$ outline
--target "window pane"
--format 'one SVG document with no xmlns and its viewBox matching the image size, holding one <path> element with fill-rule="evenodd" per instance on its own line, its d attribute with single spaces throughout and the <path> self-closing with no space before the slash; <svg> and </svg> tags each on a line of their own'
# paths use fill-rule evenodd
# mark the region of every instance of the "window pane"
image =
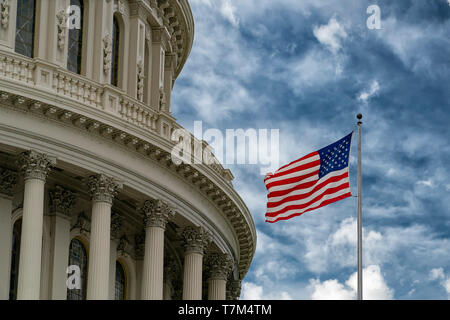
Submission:
<svg viewBox="0 0 450 320">
<path fill-rule="evenodd" d="M 117 260 L 116 263 L 116 267 L 115 288 L 115 300 L 125 300 L 125 286 L 126 288 L 125 274 L 124 270 L 121 264 Z"/>
<path fill-rule="evenodd" d="M 20 54 L 30 57 L 33 57 L 34 43 L 35 12 L 35 0 L 17 0 L 16 36 L 15 34 L 15 51 Z"/>
<path fill-rule="evenodd" d="M 81 72 L 82 45 L 83 29 L 84 4 L 82 0 L 71 0 L 69 4 L 80 7 L 80 23 L 81 29 L 69 29 L 68 55 L 67 69 L 71 71 L 80 74 Z"/>
<path fill-rule="evenodd" d="M 118 86 L 118 82 L 119 62 L 119 48 L 120 30 L 118 21 L 116 17 L 114 17 L 113 22 L 113 27 L 112 48 L 112 56 L 111 77 L 111 84 L 115 86 Z"/>
<path fill-rule="evenodd" d="M 70 244 L 69 255 L 69 265 L 77 265 L 80 269 L 80 277 L 81 289 L 67 289 L 67 300 L 85 300 L 86 298 L 87 262 L 87 255 L 86 250 L 83 244 L 78 239 L 73 239 Z"/>
</svg>

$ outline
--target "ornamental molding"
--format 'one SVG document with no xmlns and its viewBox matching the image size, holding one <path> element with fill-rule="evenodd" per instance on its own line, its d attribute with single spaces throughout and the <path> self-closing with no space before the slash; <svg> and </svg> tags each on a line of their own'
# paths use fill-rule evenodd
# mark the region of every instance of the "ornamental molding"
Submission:
<svg viewBox="0 0 450 320">
<path fill-rule="evenodd" d="M 117 247 L 117 251 L 118 257 L 124 257 L 126 258 L 131 256 L 130 254 L 132 251 L 132 246 L 127 236 L 123 235 L 119 240 L 118 246 Z"/>
<path fill-rule="evenodd" d="M 37 179 L 45 181 L 51 169 L 56 163 L 56 158 L 32 150 L 21 153 L 19 156 L 17 163 L 19 166 L 21 172 L 24 176 L 24 180 L 33 179 Z"/>
<path fill-rule="evenodd" d="M 144 225 L 146 228 L 151 227 L 157 227 L 165 229 L 167 223 L 175 217 L 175 213 L 169 206 L 165 201 L 158 199 L 149 200 L 145 201 L 141 210 L 144 216 Z"/>
<path fill-rule="evenodd" d="M 4 168 L 0 168 L 0 193 L 9 197 L 12 197 L 14 193 L 14 189 L 17 183 L 18 179 L 18 175 L 16 171 L 11 170 Z"/>
<path fill-rule="evenodd" d="M 134 239 L 135 241 L 135 246 L 134 244 L 135 251 L 135 259 L 138 260 L 142 260 L 144 259 L 145 251 L 145 239 L 146 235 L 145 230 L 142 230 L 142 232 L 136 234 Z"/>
<path fill-rule="evenodd" d="M 212 240 L 212 236 L 211 233 L 201 226 L 188 226 L 183 229 L 181 236 L 185 249 L 185 254 L 192 253 L 198 253 L 203 255 L 208 247 Z"/>
<path fill-rule="evenodd" d="M 230 280 L 232 281 L 228 281 L 227 285 L 226 294 L 226 299 L 229 300 L 238 300 L 240 296 L 241 292 L 242 281 L 240 280 Z"/>
<path fill-rule="evenodd" d="M 91 196 L 92 201 L 97 202 L 106 202 L 112 204 L 114 198 L 122 187 L 122 185 L 113 178 L 107 176 L 103 174 L 95 175 L 89 177 L 87 182 L 88 186 Z"/>
<path fill-rule="evenodd" d="M 123 223 L 123 218 L 118 212 L 114 211 L 113 211 L 111 215 L 111 228 L 110 233 L 112 241 L 113 240 L 119 240 L 121 237 L 123 233 L 122 229 Z"/>
<path fill-rule="evenodd" d="M 76 194 L 73 192 L 58 185 L 56 185 L 54 189 L 49 191 L 50 207 L 50 211 L 55 214 L 59 213 L 66 217 L 70 218 L 72 210 L 76 203 Z"/>
<path fill-rule="evenodd" d="M 9 0 L 0 0 L 0 9 L 1 19 L 0 17 L 1 26 L 5 29 L 7 29 L 9 25 L 10 9 L 10 7 Z"/>
<path fill-rule="evenodd" d="M 71 228 L 71 231 L 76 230 L 74 231 L 78 231 L 78 233 L 87 237 L 89 237 L 91 226 L 91 224 L 84 211 L 81 211 L 77 216 L 75 223 Z"/>
<path fill-rule="evenodd" d="M 139 101 L 143 101 L 144 93 L 144 78 L 145 80 L 144 71 L 144 66 L 142 60 L 140 60 L 137 65 L 137 97 Z"/>
<path fill-rule="evenodd" d="M 180 274 L 180 269 L 178 265 L 175 260 L 171 257 L 169 257 L 165 259 L 164 264 L 164 281 L 172 285 L 172 282 L 178 279 Z"/>
<path fill-rule="evenodd" d="M 227 280 L 229 275 L 232 270 L 233 266 L 233 261 L 229 254 L 223 253 L 217 253 L 216 252 L 209 254 L 206 258 L 206 263 L 208 270 L 209 275 L 209 279 L 213 280 L 214 279 Z"/>
<path fill-rule="evenodd" d="M 67 20 L 68 16 L 64 9 L 62 9 L 57 13 L 56 17 L 57 27 L 57 46 L 60 51 L 64 50 L 66 34 L 67 24 Z"/>
<path fill-rule="evenodd" d="M 111 35 L 107 32 L 106 32 L 104 37 L 102 41 L 103 41 L 103 71 L 106 77 L 109 73 L 111 68 L 112 58 L 112 40 Z"/>
</svg>

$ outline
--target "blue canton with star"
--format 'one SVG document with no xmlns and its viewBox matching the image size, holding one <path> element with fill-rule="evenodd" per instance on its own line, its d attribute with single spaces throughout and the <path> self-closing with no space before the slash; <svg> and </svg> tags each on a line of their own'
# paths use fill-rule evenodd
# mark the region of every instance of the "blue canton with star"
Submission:
<svg viewBox="0 0 450 320">
<path fill-rule="evenodd" d="M 321 163 L 319 171 L 319 179 L 328 174 L 332 172 L 337 171 L 343 169 L 347 167 L 349 163 L 349 158 L 351 142 L 353 132 L 348 135 L 340 140 L 330 145 L 319 150 L 318 151 L 320 157 Z"/>
</svg>

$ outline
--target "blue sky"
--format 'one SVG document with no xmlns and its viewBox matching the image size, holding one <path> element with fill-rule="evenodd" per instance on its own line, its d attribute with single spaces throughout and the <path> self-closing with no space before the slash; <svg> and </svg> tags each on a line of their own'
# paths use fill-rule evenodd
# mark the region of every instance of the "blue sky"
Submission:
<svg viewBox="0 0 450 320">
<path fill-rule="evenodd" d="M 203 120 L 203 129 L 280 129 L 280 166 L 342 138 L 355 127 L 357 112 L 363 112 L 363 200 L 364 296 L 370 299 L 448 299 L 450 295 L 450 125 L 450 37 L 450 5 L 448 0 L 338 0 L 190 0 L 195 20 L 195 39 L 191 55 L 175 85 L 172 106 L 174 115 L 183 126 L 192 130 L 196 120 Z M 264 222 L 266 191 L 258 165 L 236 165 L 227 165 L 235 175 L 234 185 L 250 209 L 258 231 L 258 245 L 252 265 L 243 283 L 241 299 L 354 299 L 356 295 L 356 198 L 349 198 L 287 221 L 270 224 Z M 381 16 L 381 29 L 368 29 L 366 22 L 370 15 L 366 11 L 369 5 L 379 5 Z M 351 189 L 356 193 L 355 147 L 351 162 Z"/>
</svg>

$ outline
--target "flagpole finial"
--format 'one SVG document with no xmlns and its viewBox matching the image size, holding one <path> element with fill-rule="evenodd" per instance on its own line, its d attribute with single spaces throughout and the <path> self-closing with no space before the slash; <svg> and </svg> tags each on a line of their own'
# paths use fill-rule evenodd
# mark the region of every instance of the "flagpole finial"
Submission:
<svg viewBox="0 0 450 320">
<path fill-rule="evenodd" d="M 361 121 L 363 117 L 364 116 L 360 113 L 358 114 L 356 115 L 358 116 L 356 116 L 358 120 L 358 125 L 362 124 L 362 121 Z"/>
</svg>

